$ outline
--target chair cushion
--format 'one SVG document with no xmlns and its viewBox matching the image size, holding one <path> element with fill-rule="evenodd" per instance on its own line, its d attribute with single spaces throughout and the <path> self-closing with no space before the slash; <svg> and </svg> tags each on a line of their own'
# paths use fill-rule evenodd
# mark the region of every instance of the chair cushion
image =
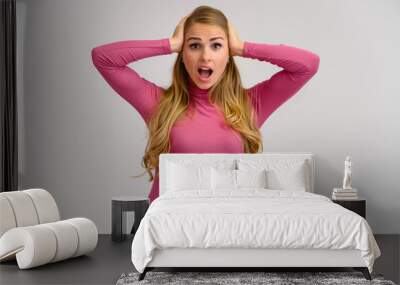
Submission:
<svg viewBox="0 0 400 285">
<path fill-rule="evenodd" d="M 3 194 L 2 196 L 0 192 L 0 215 L 1 219 L 0 228 L 0 237 L 7 231 L 17 226 L 13 210 L 9 201 Z"/>
<path fill-rule="evenodd" d="M 44 189 L 37 188 L 33 189 L 29 189 L 20 191 L 0 192 L 0 208 L 2 220 L 0 224 L 0 237 L 7 231 L 12 228 L 17 227 L 33 226 L 34 225 L 58 221 L 60 220 L 59 210 L 55 201 L 50 193 Z"/>
<path fill-rule="evenodd" d="M 24 190 L 21 192 L 28 194 L 34 203 L 35 209 L 39 220 L 39 224 L 54 222 L 60 220 L 60 216 L 58 208 L 56 202 L 51 194 L 47 190 L 36 188 L 38 189 L 30 189 Z"/>
<path fill-rule="evenodd" d="M 26 269 L 42 265 L 47 263 L 51 263 L 85 254 L 95 249 L 98 239 L 98 233 L 95 224 L 90 220 L 86 218 L 74 218 L 66 220 L 31 226 L 13 228 L 7 231 L 0 239 L 0 261 L 10 260 L 16 257 L 18 265 L 20 269 Z"/>
</svg>

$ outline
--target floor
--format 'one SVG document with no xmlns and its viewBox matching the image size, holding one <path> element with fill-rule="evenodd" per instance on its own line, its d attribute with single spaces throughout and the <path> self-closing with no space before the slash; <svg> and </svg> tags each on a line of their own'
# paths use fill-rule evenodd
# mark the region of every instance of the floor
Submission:
<svg viewBox="0 0 400 285">
<path fill-rule="evenodd" d="M 0 285 L 13 284 L 115 284 L 119 277 L 124 272 L 135 271 L 130 258 L 130 253 L 132 240 L 132 236 L 120 243 L 112 242 L 110 235 L 99 235 L 99 241 L 96 250 L 86 256 L 82 256 L 72 259 L 62 261 L 27 270 L 19 270 L 16 261 L 12 261 L 0 264 Z M 384 274 L 385 278 L 399 284 L 400 272 L 400 235 L 374 235 L 382 252 L 382 256 L 376 260 L 374 267 L 374 272 L 380 273 Z"/>
</svg>

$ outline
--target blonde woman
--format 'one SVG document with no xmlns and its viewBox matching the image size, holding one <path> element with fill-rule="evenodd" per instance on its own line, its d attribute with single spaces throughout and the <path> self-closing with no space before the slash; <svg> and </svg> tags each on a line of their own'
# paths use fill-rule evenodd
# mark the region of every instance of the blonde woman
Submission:
<svg viewBox="0 0 400 285">
<path fill-rule="evenodd" d="M 317 72 L 319 65 L 319 56 L 312 52 L 291 46 L 242 41 L 233 27 L 222 12 L 209 6 L 199 6 L 188 15 L 182 18 L 171 37 L 157 40 L 136 40 L 120 41 L 95 47 L 92 51 L 92 60 L 97 69 L 112 88 L 138 111 L 148 126 L 148 141 L 142 161 L 142 165 L 146 170 L 153 182 L 149 197 L 150 203 L 159 196 L 159 186 L 158 165 L 160 153 L 253 153 L 262 152 L 262 139 L 260 128 L 269 116 L 281 105 L 296 93 Z M 143 78 L 127 65 L 140 59 L 174 53 L 178 53 L 173 69 L 172 85 L 165 89 Z M 233 56 L 241 56 L 271 63 L 284 69 L 271 77 L 247 89 L 242 86 L 240 75 Z M 154 177 L 151 170 L 155 171 Z"/>
</svg>

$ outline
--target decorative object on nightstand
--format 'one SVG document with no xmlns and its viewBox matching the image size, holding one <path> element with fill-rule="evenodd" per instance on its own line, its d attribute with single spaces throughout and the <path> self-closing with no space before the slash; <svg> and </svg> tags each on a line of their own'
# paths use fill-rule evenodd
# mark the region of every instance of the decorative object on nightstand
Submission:
<svg viewBox="0 0 400 285">
<path fill-rule="evenodd" d="M 356 188 L 350 189 L 335 188 L 333 189 L 332 198 L 334 200 L 357 200 L 358 198 L 358 192 Z"/>
<path fill-rule="evenodd" d="M 116 196 L 112 198 L 112 241 L 122 241 L 126 239 L 127 235 L 123 233 L 124 225 L 126 221 L 123 219 L 125 212 L 132 211 L 134 212 L 134 223 L 130 234 L 135 234 L 139 226 L 141 220 L 144 216 L 149 206 L 149 201 L 147 197 L 141 196 Z"/>
<path fill-rule="evenodd" d="M 333 199 L 332 201 L 342 206 L 347 209 L 352 211 L 356 213 L 364 218 L 366 218 L 366 200 L 364 199 L 355 199 L 351 200 Z"/>
<path fill-rule="evenodd" d="M 352 164 L 351 157 L 347 155 L 344 165 L 344 169 L 343 188 L 335 188 L 333 189 L 332 198 L 334 200 L 340 199 L 341 200 L 354 200 L 358 199 L 358 196 L 357 189 L 352 188 L 351 184 L 352 182 Z"/>
<path fill-rule="evenodd" d="M 351 185 L 352 179 L 352 164 L 350 156 L 347 156 L 345 162 L 344 174 L 343 185 L 343 189 L 352 189 Z"/>
</svg>

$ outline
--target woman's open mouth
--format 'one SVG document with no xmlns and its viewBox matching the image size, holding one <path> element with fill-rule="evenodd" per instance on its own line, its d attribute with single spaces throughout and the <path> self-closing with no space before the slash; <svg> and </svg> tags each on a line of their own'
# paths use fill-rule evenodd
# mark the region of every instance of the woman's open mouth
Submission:
<svg viewBox="0 0 400 285">
<path fill-rule="evenodd" d="M 198 72 L 200 80 L 204 81 L 208 81 L 210 77 L 213 72 L 213 70 L 212 69 L 200 68 L 199 67 Z"/>
</svg>

